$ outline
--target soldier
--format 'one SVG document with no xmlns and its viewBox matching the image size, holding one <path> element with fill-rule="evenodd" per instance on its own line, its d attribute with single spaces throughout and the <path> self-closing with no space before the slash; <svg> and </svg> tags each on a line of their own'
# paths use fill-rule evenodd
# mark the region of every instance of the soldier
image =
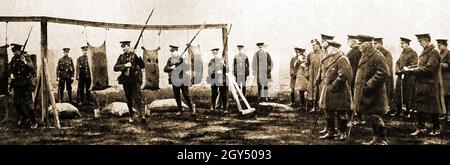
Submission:
<svg viewBox="0 0 450 165">
<path fill-rule="evenodd" d="M 216 109 L 216 99 L 218 96 L 218 92 L 220 92 L 220 99 L 222 102 L 224 112 L 227 113 L 227 86 L 226 73 L 228 72 L 228 68 L 223 58 L 218 54 L 219 48 L 215 48 L 211 50 L 214 57 L 212 58 L 208 64 L 208 79 L 207 77 L 208 82 L 211 86 L 212 97 L 211 98 L 211 111 L 215 111 Z"/>
<path fill-rule="evenodd" d="M 348 120 L 347 111 L 349 111 L 351 107 L 351 97 L 350 82 L 352 79 L 352 72 L 350 64 L 348 60 L 339 49 L 340 44 L 334 41 L 329 41 L 329 45 L 327 52 L 328 56 L 323 59 L 321 65 L 322 82 L 323 86 L 321 93 L 321 97 L 319 103 L 321 109 L 325 110 L 325 115 L 327 126 L 327 132 L 325 135 L 318 137 L 321 139 L 328 139 L 335 138 L 335 136 L 337 140 L 343 140 L 347 138 L 346 134 L 347 130 L 347 126 Z M 336 134 L 335 126 L 336 116 L 338 121 L 339 135 Z"/>
<path fill-rule="evenodd" d="M 90 94 L 91 76 L 89 64 L 87 54 L 88 47 L 87 46 L 83 46 L 82 48 L 81 46 L 82 52 L 82 56 L 81 56 L 77 59 L 76 68 L 76 79 L 78 82 L 78 87 L 77 91 L 79 103 L 80 106 L 84 104 L 84 98 L 88 99 L 87 100 L 87 103 L 90 103 Z"/>
<path fill-rule="evenodd" d="M 359 49 L 359 44 L 358 40 L 356 36 L 348 35 L 348 45 L 351 49 L 346 55 L 346 56 L 348 59 L 352 68 L 352 75 L 356 75 L 357 67 L 361 58 L 362 54 L 360 50 Z M 350 83 L 352 94 L 353 96 L 354 90 L 355 77 L 353 77 L 353 78 L 350 82 Z"/>
<path fill-rule="evenodd" d="M 72 102 L 72 85 L 74 78 L 74 66 L 72 58 L 69 55 L 70 48 L 63 48 L 63 52 L 64 56 L 63 57 L 59 59 L 57 66 L 57 75 L 59 98 L 59 102 L 63 102 L 64 94 L 64 89 L 65 87 L 68 93 L 69 101 L 71 104 Z"/>
<path fill-rule="evenodd" d="M 322 34 L 321 35 L 321 46 L 322 48 L 320 58 L 320 64 L 318 65 L 322 65 L 322 60 L 326 58 L 328 55 L 328 54 L 327 50 L 329 46 L 328 41 L 332 41 L 335 37 L 333 36 Z M 315 90 L 323 91 L 322 90 L 323 87 L 321 82 L 322 78 L 321 76 L 322 70 L 321 71 L 319 66 L 319 71 L 314 83 L 317 84 L 317 88 L 320 88 Z M 319 131 L 320 134 L 326 133 L 328 132 L 327 128 L 329 127 L 325 127 L 323 130 Z M 321 93 L 319 93 L 319 96 L 316 96 L 316 102 L 318 105 L 318 103 Z M 314 108 L 313 113 L 315 110 Z"/>
<path fill-rule="evenodd" d="M 448 42 L 447 44 L 447 40 L 443 39 L 439 39 L 441 40 L 437 40 L 439 50 L 440 50 L 441 63 L 441 67 L 443 83 L 444 96 L 445 100 L 446 110 L 449 108 L 450 96 L 450 70 L 449 66 L 450 62 L 450 54 L 447 48 Z M 447 116 L 446 114 L 445 118 L 448 118 L 448 112 L 447 110 Z"/>
<path fill-rule="evenodd" d="M 431 38 L 429 34 L 417 34 L 416 36 L 420 44 L 424 49 L 419 57 L 419 62 L 417 66 L 410 68 L 404 67 L 402 72 L 407 74 L 410 73 L 416 77 L 414 100 L 416 113 L 416 131 L 410 134 L 412 136 L 418 136 L 426 133 L 425 125 L 425 121 L 428 116 L 431 120 L 432 125 L 433 123 L 433 130 L 428 134 L 434 136 L 441 134 L 439 119 L 439 115 L 444 115 L 446 112 L 445 106 L 443 102 L 442 83 L 440 59 L 439 53 L 431 43 Z"/>
<path fill-rule="evenodd" d="M 392 102 L 393 98 L 394 86 L 394 79 L 393 74 L 394 76 L 393 69 L 393 58 L 391 54 L 388 50 L 383 47 L 383 38 L 376 38 L 374 39 L 375 43 L 375 46 L 379 52 L 380 51 L 383 54 L 387 61 L 389 69 L 389 78 L 387 82 L 386 83 L 386 87 L 388 100 L 389 106 L 388 105 L 389 110 L 393 109 Z"/>
<path fill-rule="evenodd" d="M 36 75 L 36 71 L 32 63 L 27 63 L 25 57 L 22 53 L 21 49 L 23 45 L 15 44 L 11 44 L 12 48 L 14 55 L 8 65 L 8 68 L 11 80 L 10 89 L 13 89 L 13 100 L 14 106 L 18 114 L 18 126 L 22 127 L 28 118 L 31 122 L 31 129 L 36 129 L 38 126 L 35 116 L 33 108 L 34 108 L 32 94 L 36 85 L 33 81 Z"/>
<path fill-rule="evenodd" d="M 270 54 L 266 51 L 264 49 L 264 43 L 258 43 L 255 45 L 257 45 L 259 49 L 255 54 L 253 57 L 252 61 L 253 75 L 257 78 L 258 92 L 258 104 L 259 102 L 261 97 L 268 97 L 268 83 L 270 82 L 271 78 L 272 64 L 273 66 L 272 60 Z"/>
<path fill-rule="evenodd" d="M 321 51 L 321 47 L 320 42 L 317 39 L 311 40 L 312 47 L 313 51 L 308 54 L 306 60 L 305 67 L 307 74 L 306 76 L 308 80 L 307 97 L 307 98 L 310 103 L 311 107 L 314 107 L 315 103 L 316 95 L 315 97 L 316 91 L 315 93 L 316 89 L 315 78 L 316 78 L 319 71 L 320 61 Z M 314 112 L 314 109 L 310 110 Z"/>
<path fill-rule="evenodd" d="M 352 106 L 352 110 L 355 110 L 359 113 L 363 113 L 367 118 L 367 122 L 371 125 L 374 134 L 373 139 L 369 142 L 363 144 L 370 145 L 378 144 L 383 145 L 387 145 L 385 140 L 386 134 L 386 129 L 382 117 L 388 107 L 388 103 L 385 84 L 389 76 L 389 70 L 387 62 L 385 58 L 374 46 L 373 41 L 373 37 L 362 35 L 357 35 L 358 39 L 361 43 L 360 48 L 362 55 L 360 62 L 359 62 L 355 80 L 354 101 Z"/>
<path fill-rule="evenodd" d="M 234 68 L 233 72 L 235 77 L 236 77 L 236 81 L 238 85 L 242 91 L 245 97 L 246 93 L 246 84 L 247 78 L 249 75 L 249 61 L 247 56 L 242 51 L 244 47 L 243 45 L 239 45 L 237 46 L 239 53 L 234 57 L 233 64 Z"/>
<path fill-rule="evenodd" d="M 141 123 L 143 124 L 146 122 L 145 115 L 145 111 L 143 105 L 141 90 L 142 78 L 142 69 L 144 69 L 144 63 L 141 57 L 138 57 L 130 47 L 130 41 L 121 41 L 120 43 L 124 53 L 120 55 L 114 67 L 114 72 L 122 72 L 118 78 L 118 82 L 123 85 L 124 92 L 125 94 L 130 115 L 128 122 L 133 124 L 134 120 L 134 115 L 133 106 L 136 106 L 141 119 Z"/>
<path fill-rule="evenodd" d="M 411 40 L 406 38 L 401 37 L 401 46 L 403 50 L 399 58 L 396 63 L 395 73 L 397 76 L 396 86 L 395 88 L 393 113 L 392 111 L 391 116 L 401 116 L 403 103 L 406 107 L 405 117 L 409 116 L 408 112 L 412 107 L 412 98 L 414 90 L 414 76 L 408 74 L 404 74 L 401 72 L 402 68 L 407 67 L 411 67 L 417 65 L 418 61 L 418 56 L 416 52 L 409 46 Z"/>
<path fill-rule="evenodd" d="M 165 73 L 168 73 L 169 77 L 169 84 L 171 84 L 173 89 L 174 96 L 177 103 L 178 109 L 177 116 L 178 116 L 182 115 L 183 111 L 182 105 L 181 102 L 181 92 L 190 110 L 192 111 L 193 115 L 196 115 L 196 111 L 195 106 L 191 101 L 189 94 L 190 77 L 188 73 L 190 67 L 185 58 L 180 56 L 177 52 L 178 50 L 178 46 L 170 45 L 169 44 L 170 48 L 171 56 L 168 60 L 164 70 Z"/>
<path fill-rule="evenodd" d="M 299 90 L 300 96 L 300 108 L 301 110 L 305 110 L 306 103 L 305 98 L 305 92 L 307 89 L 307 83 L 305 67 L 306 59 L 305 54 L 304 56 L 305 49 L 296 47 L 297 48 L 294 48 L 296 54 L 291 60 L 291 66 L 290 70 L 291 76 L 291 98 L 292 104 L 295 108 L 296 104 L 295 99 L 295 92 Z"/>
</svg>

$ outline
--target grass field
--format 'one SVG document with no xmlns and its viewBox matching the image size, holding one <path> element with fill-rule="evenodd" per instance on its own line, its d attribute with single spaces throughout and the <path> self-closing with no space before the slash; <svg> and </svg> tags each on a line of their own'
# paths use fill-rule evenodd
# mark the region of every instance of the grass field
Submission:
<svg viewBox="0 0 450 165">
<path fill-rule="evenodd" d="M 261 107 L 255 115 L 243 116 L 235 112 L 236 106 L 230 96 L 230 109 L 232 113 L 212 112 L 208 111 L 210 94 L 209 88 L 199 87 L 191 90 L 191 95 L 199 110 L 199 114 L 195 117 L 186 112 L 183 116 L 176 116 L 175 111 L 163 111 L 153 112 L 145 125 L 137 124 L 129 124 L 126 117 L 103 116 L 98 119 L 94 118 L 93 107 L 81 107 L 82 118 L 61 121 L 62 126 L 61 130 L 46 126 L 41 126 L 37 130 L 19 129 L 15 127 L 15 122 L 13 118 L 0 125 L 0 144 L 46 144 L 50 145 L 73 144 L 112 144 L 116 145 L 131 144 L 239 144 L 251 145 L 274 144 L 288 145 L 292 144 L 307 145 L 339 145 L 347 143 L 333 140 L 321 140 L 310 134 L 310 130 L 313 126 L 315 114 L 282 108 L 270 107 Z M 449 144 L 450 140 L 447 130 L 448 121 L 442 121 L 444 134 L 438 137 L 425 136 L 416 138 L 410 137 L 409 133 L 415 130 L 412 122 L 387 119 L 386 123 L 388 128 L 388 143 L 397 145 L 410 144 Z M 352 134 L 353 140 L 351 144 L 360 144 L 371 139 L 372 134 L 368 126 L 354 127 Z M 115 101 L 124 101 L 122 92 L 113 90 L 106 92 L 98 92 L 100 105 Z M 145 91 L 144 93 L 146 104 L 156 99 L 172 98 L 171 88 L 163 89 L 157 92 Z M 268 101 L 287 104 L 288 92 L 281 92 L 276 98 L 272 98 Z M 324 127 L 324 123 L 321 119 L 319 125 L 320 130 Z M 249 97 L 250 102 L 254 101 L 255 97 Z"/>
</svg>

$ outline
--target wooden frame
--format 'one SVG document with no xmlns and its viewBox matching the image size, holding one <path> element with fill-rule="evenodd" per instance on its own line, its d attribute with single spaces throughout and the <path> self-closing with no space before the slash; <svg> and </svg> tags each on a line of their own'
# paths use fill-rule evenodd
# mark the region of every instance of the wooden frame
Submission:
<svg viewBox="0 0 450 165">
<path fill-rule="evenodd" d="M 69 25 L 86 26 L 102 28 L 114 29 L 137 30 L 142 30 L 145 26 L 145 30 L 192 30 L 199 29 L 203 24 L 179 25 L 150 25 L 128 24 L 112 23 L 91 21 L 81 20 L 62 18 L 41 16 L 0 16 L 0 22 L 40 22 L 41 30 L 41 58 L 42 64 L 45 64 L 44 59 L 48 58 L 47 57 L 48 51 L 48 28 L 47 30 L 48 23 L 64 24 Z M 227 24 L 206 24 L 204 29 L 222 29 L 222 38 L 224 45 L 223 52 L 224 50 L 224 58 L 228 60 L 228 47 L 226 41 L 228 40 L 227 31 Z M 41 106 L 43 110 L 42 114 L 46 115 L 48 111 L 48 98 L 49 88 L 45 85 L 41 85 L 41 89 L 38 94 L 42 97 Z M 41 80 L 40 80 L 42 84 L 47 84 L 48 79 L 46 75 L 41 75 Z M 42 71 L 41 73 L 46 74 L 45 67 L 41 67 Z M 42 120 L 44 123 L 47 117 L 43 117 Z"/>
</svg>

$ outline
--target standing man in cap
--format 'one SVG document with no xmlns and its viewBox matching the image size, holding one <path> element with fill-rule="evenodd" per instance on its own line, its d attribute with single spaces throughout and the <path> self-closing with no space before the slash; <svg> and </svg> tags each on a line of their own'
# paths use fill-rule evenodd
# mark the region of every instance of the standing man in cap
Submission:
<svg viewBox="0 0 450 165">
<path fill-rule="evenodd" d="M 308 54 L 306 59 L 306 63 L 305 63 L 307 75 L 306 76 L 308 80 L 307 97 L 308 101 L 309 101 L 313 108 L 316 103 L 316 89 L 317 87 L 315 83 L 315 79 L 319 73 L 320 60 L 321 52 L 321 48 L 320 41 L 316 39 L 312 39 L 311 42 L 313 51 Z M 310 110 L 314 112 L 314 109 Z"/>
<path fill-rule="evenodd" d="M 401 46 L 403 50 L 399 58 L 396 63 L 395 75 L 397 75 L 397 79 L 395 89 L 393 107 L 391 114 L 391 116 L 401 116 L 403 104 L 402 103 L 406 106 L 406 111 L 404 115 L 407 117 L 409 116 L 408 112 L 412 109 L 412 97 L 414 93 L 415 79 L 411 74 L 405 74 L 401 72 L 404 67 L 412 67 L 418 64 L 418 56 L 416 52 L 410 46 L 410 39 L 405 38 L 401 37 Z"/>
<path fill-rule="evenodd" d="M 325 111 L 325 115 L 327 126 L 327 131 L 325 135 L 318 137 L 321 139 L 332 139 L 336 137 L 336 140 L 345 140 L 347 137 L 347 128 L 348 118 L 347 113 L 351 108 L 351 97 L 350 82 L 352 79 L 352 72 L 350 64 L 348 60 L 339 49 L 341 45 L 334 41 L 329 41 L 329 45 L 327 52 L 328 56 L 323 59 L 321 65 L 322 88 L 321 95 L 319 102 L 319 107 Z M 337 117 L 339 134 L 338 135 L 335 129 L 335 122 Z"/>
<path fill-rule="evenodd" d="M 84 104 L 84 98 L 86 98 L 88 104 L 89 102 L 90 104 L 90 94 L 91 78 L 91 74 L 88 60 L 87 53 L 88 47 L 86 46 L 82 46 L 84 47 L 81 47 L 82 52 L 82 56 L 81 56 L 77 59 L 76 68 L 76 79 L 78 82 L 78 88 L 77 90 L 79 104 L 80 106 Z"/>
<path fill-rule="evenodd" d="M 363 113 L 367 118 L 367 122 L 372 126 L 373 134 L 374 134 L 373 139 L 369 142 L 363 144 L 372 145 L 376 144 L 385 145 L 387 144 L 385 140 L 386 136 L 386 130 L 384 122 L 382 118 L 383 114 L 386 112 L 388 105 L 388 100 L 386 92 L 386 81 L 388 81 L 389 74 L 389 70 L 387 62 L 385 58 L 374 46 L 373 41 L 373 37 L 362 35 L 358 35 L 357 38 L 361 42 L 360 49 L 362 56 L 358 66 L 355 81 L 354 99 L 353 100 L 352 110 L 355 110 L 359 113 Z"/>
<path fill-rule="evenodd" d="M 268 97 L 268 84 L 270 81 L 272 77 L 271 78 L 272 65 L 273 65 L 271 56 L 268 52 L 264 50 L 264 43 L 258 43 L 255 45 L 257 45 L 259 49 L 255 54 L 253 57 L 252 61 L 253 75 L 257 78 L 258 92 L 258 104 L 259 102 L 261 97 Z"/>
<path fill-rule="evenodd" d="M 291 96 L 292 106 L 295 107 L 297 106 L 295 99 L 296 91 L 299 91 L 300 97 L 300 109 L 304 111 L 306 107 L 305 92 L 307 89 L 308 81 L 307 83 L 306 74 L 307 74 L 305 69 L 306 65 L 306 58 L 304 54 L 305 50 L 306 49 L 295 47 L 297 48 L 294 48 L 296 54 L 295 55 L 291 60 L 290 67 L 291 85 L 290 83 L 291 89 Z"/>
<path fill-rule="evenodd" d="M 412 136 L 418 136 L 426 133 L 425 124 L 426 118 L 429 117 L 433 126 L 432 131 L 428 134 L 434 136 L 441 134 L 439 119 L 439 115 L 444 115 L 446 111 L 443 99 L 442 85 L 441 66 L 440 61 L 441 61 L 438 50 L 431 43 L 431 38 L 429 34 L 417 34 L 416 36 L 420 44 L 424 49 L 419 57 L 419 62 L 417 66 L 412 68 L 404 67 L 403 72 L 407 74 L 413 74 L 416 78 L 414 99 L 416 114 L 416 131 L 410 134 Z"/>
<path fill-rule="evenodd" d="M 36 129 L 38 125 L 35 117 L 34 110 L 33 100 L 32 95 L 32 91 L 34 91 L 35 85 L 32 80 L 36 75 L 36 71 L 32 63 L 27 63 L 26 58 L 22 53 L 21 48 L 22 50 L 22 45 L 16 44 L 11 44 L 12 48 L 11 50 L 14 54 L 9 64 L 8 63 L 8 68 L 11 80 L 10 89 L 13 89 L 13 103 L 15 108 L 18 113 L 18 126 L 22 127 L 28 118 L 31 122 L 31 129 Z"/>
<path fill-rule="evenodd" d="M 450 67 L 449 69 L 450 61 L 450 53 L 447 48 L 448 44 L 446 39 L 439 39 L 437 40 L 439 51 L 440 49 L 441 65 L 442 79 L 444 93 L 444 97 L 446 109 L 450 108 L 449 107 L 450 97 Z M 447 113 L 445 116 L 446 120 L 448 117 L 448 110 Z"/>
<path fill-rule="evenodd" d="M 211 50 L 214 57 L 212 58 L 208 64 L 208 75 L 207 80 L 208 82 L 211 86 L 211 91 L 212 95 L 211 100 L 211 111 L 215 111 L 216 109 L 216 100 L 219 93 L 220 91 L 220 100 L 222 101 L 223 107 L 224 112 L 227 113 L 227 85 L 226 73 L 228 72 L 228 68 L 222 56 L 218 54 L 219 48 L 215 48 Z"/>
<path fill-rule="evenodd" d="M 247 55 L 242 52 L 242 51 L 244 47 L 243 45 L 238 45 L 237 48 L 239 52 L 234 58 L 233 63 L 233 73 L 236 78 L 236 81 L 238 85 L 242 91 L 245 97 L 246 93 L 246 84 L 247 78 L 249 75 L 249 61 Z"/>
<path fill-rule="evenodd" d="M 360 60 L 362 56 L 362 54 L 360 50 L 359 49 L 360 44 L 357 37 L 352 35 L 348 35 L 348 43 L 347 41 L 348 46 L 352 49 L 346 54 L 346 56 L 348 59 L 352 68 L 352 73 L 353 77 L 351 81 L 350 80 L 350 84 L 352 96 L 353 97 L 355 85 L 355 79 L 358 66 Z M 357 119 L 357 120 L 352 123 L 353 124 L 357 125 L 358 124 L 365 124 L 365 122 L 363 119 L 362 114 L 355 114 Z M 351 111 L 350 110 L 349 115 L 350 115 L 355 112 Z"/>
<path fill-rule="evenodd" d="M 196 115 L 196 111 L 195 106 L 191 101 L 189 93 L 190 77 L 188 73 L 190 67 L 185 58 L 178 54 L 178 46 L 170 45 L 169 44 L 170 48 L 171 56 L 168 60 L 166 65 L 164 68 L 164 72 L 169 74 L 169 82 L 172 86 L 174 95 L 178 108 L 177 116 L 182 115 L 183 109 L 181 99 L 181 92 L 190 110 L 192 111 L 193 115 Z"/>
<path fill-rule="evenodd" d="M 375 46 L 379 52 L 380 51 L 383 54 L 387 61 L 389 69 L 389 77 L 387 82 L 386 83 L 386 87 L 388 100 L 389 106 L 389 110 L 393 109 L 393 104 L 392 106 L 393 99 L 394 85 L 393 60 L 392 54 L 388 50 L 383 47 L 383 38 L 376 38 L 374 39 L 375 43 Z"/>
<path fill-rule="evenodd" d="M 63 102 L 64 96 L 64 87 L 67 90 L 69 98 L 69 102 L 72 103 L 72 85 L 74 78 L 74 66 L 72 58 L 69 55 L 70 48 L 63 48 L 63 52 L 64 56 L 63 57 L 59 59 L 57 66 L 57 80 L 58 82 L 59 102 Z"/>
<path fill-rule="evenodd" d="M 134 123 L 134 115 L 133 106 L 136 106 L 141 119 L 142 124 L 146 123 L 145 115 L 145 109 L 144 109 L 141 91 L 142 77 L 142 69 L 144 69 L 144 62 L 141 57 L 138 57 L 130 47 L 130 41 L 122 41 L 120 42 L 123 52 L 119 57 L 114 67 L 114 72 L 122 72 L 118 78 L 118 82 L 123 85 L 124 92 L 125 94 L 130 115 L 129 119 L 129 123 Z"/>
</svg>

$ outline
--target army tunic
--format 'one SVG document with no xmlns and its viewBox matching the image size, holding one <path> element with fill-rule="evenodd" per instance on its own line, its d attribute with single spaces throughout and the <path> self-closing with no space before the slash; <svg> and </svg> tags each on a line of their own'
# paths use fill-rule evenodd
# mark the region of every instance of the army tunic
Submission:
<svg viewBox="0 0 450 165">
<path fill-rule="evenodd" d="M 447 50 L 444 51 L 440 53 L 441 61 L 441 67 L 443 83 L 443 87 L 445 96 L 450 96 L 450 52 Z"/>
<path fill-rule="evenodd" d="M 83 55 L 77 59 L 76 68 L 76 78 L 78 81 L 78 90 L 77 88 L 79 101 L 82 102 L 84 101 L 84 98 L 87 98 L 88 103 L 90 99 L 90 91 L 89 91 L 91 84 L 91 76 L 89 64 L 87 55 Z"/>
<path fill-rule="evenodd" d="M 211 59 L 208 65 L 208 75 L 207 80 L 208 82 L 211 86 L 211 105 L 214 110 L 215 106 L 216 100 L 220 90 L 220 99 L 222 102 L 224 110 L 227 110 L 227 87 L 228 89 L 227 82 L 226 73 L 228 72 L 228 68 L 226 64 L 223 61 L 223 59 L 214 58 L 212 59 Z"/>
<path fill-rule="evenodd" d="M 11 84 L 12 89 L 13 87 L 14 93 L 13 100 L 14 106 L 16 110 L 22 119 L 23 120 L 27 118 L 27 115 L 29 115 L 31 121 L 36 123 L 35 116 L 33 111 L 34 105 L 33 106 L 32 90 L 33 92 L 35 87 L 32 81 L 34 77 L 35 79 L 36 74 L 36 70 L 33 66 L 33 64 L 27 63 L 24 55 L 16 55 L 12 57 L 12 58 L 8 66 L 9 74 L 12 75 Z"/>
<path fill-rule="evenodd" d="M 406 106 L 408 111 L 411 107 L 412 97 L 414 93 L 415 79 L 411 74 L 406 74 L 400 73 L 404 66 L 405 67 L 409 67 L 416 66 L 418 62 L 418 56 L 416 52 L 411 48 L 410 49 L 409 47 L 404 49 L 400 55 L 400 56 L 396 63 L 395 74 L 397 75 L 397 79 L 395 87 L 395 91 L 394 100 L 396 105 L 397 111 L 401 110 L 401 102 L 402 102 L 401 98 L 403 98 L 403 102 Z"/>
<path fill-rule="evenodd" d="M 135 54 L 131 52 L 132 53 L 124 53 L 120 55 L 114 67 L 114 72 L 122 72 L 118 78 L 118 82 L 123 85 L 125 95 L 127 100 L 127 104 L 131 117 L 134 115 L 133 106 L 136 105 L 136 107 L 141 116 L 144 117 L 145 115 L 143 104 L 141 91 L 142 77 L 142 70 L 145 66 L 143 60 Z M 129 62 L 131 63 L 131 67 L 128 68 L 124 66 Z"/>
<path fill-rule="evenodd" d="M 359 62 L 362 56 L 362 54 L 358 47 L 353 47 L 346 55 L 346 56 L 348 59 L 352 68 L 352 73 L 353 77 L 350 83 L 352 94 L 352 96 L 354 91 L 355 77 L 357 70 Z"/>
<path fill-rule="evenodd" d="M 390 52 L 383 47 L 382 47 L 378 49 L 384 56 L 387 62 L 388 66 L 388 70 L 389 74 L 388 79 L 386 82 L 386 88 L 388 100 L 388 102 L 391 102 L 393 97 L 394 87 L 394 79 L 393 74 L 394 76 L 393 69 L 393 58 Z"/>
<path fill-rule="evenodd" d="M 319 52 L 310 52 L 307 56 L 306 63 L 305 63 L 307 75 L 308 82 L 307 95 L 307 99 L 310 100 L 315 100 L 316 98 L 315 93 L 316 95 L 316 88 L 315 79 L 319 73 L 320 61 L 321 51 L 317 51 Z"/>
<path fill-rule="evenodd" d="M 240 86 L 245 86 L 246 84 L 247 77 L 249 76 L 249 62 L 248 58 L 245 54 L 241 53 L 239 53 L 239 54 L 235 56 L 233 63 L 234 68 L 233 73 L 236 78 L 237 84 Z"/>
<path fill-rule="evenodd" d="M 185 59 L 178 55 L 173 55 L 173 56 L 169 58 L 164 68 L 164 72 L 169 74 L 168 75 L 169 79 L 168 78 L 169 84 L 173 85 L 172 86 L 173 92 L 177 105 L 178 109 L 179 112 L 183 111 L 181 99 L 181 94 L 182 94 L 188 106 L 192 111 L 193 109 L 193 105 L 190 96 L 189 92 L 190 80 L 189 73 L 190 69 L 190 65 L 187 63 Z M 175 69 L 170 68 L 173 66 L 176 66 Z"/>
<path fill-rule="evenodd" d="M 64 89 L 65 87 L 68 92 L 70 102 L 71 100 L 72 102 L 72 85 L 74 74 L 74 67 L 73 62 L 71 57 L 65 55 L 65 56 L 60 59 L 59 59 L 57 67 L 57 77 L 59 80 L 59 86 L 58 84 L 59 90 L 59 100 L 62 101 L 64 96 Z"/>
<path fill-rule="evenodd" d="M 430 45 L 425 48 L 419 57 L 419 62 L 417 67 L 413 68 L 410 72 L 416 77 L 414 101 L 415 105 L 415 111 L 427 113 L 432 114 L 436 114 L 441 115 L 446 113 L 446 111 L 443 99 L 442 79 L 440 62 L 441 60 L 439 54 L 434 45 Z"/>
</svg>

